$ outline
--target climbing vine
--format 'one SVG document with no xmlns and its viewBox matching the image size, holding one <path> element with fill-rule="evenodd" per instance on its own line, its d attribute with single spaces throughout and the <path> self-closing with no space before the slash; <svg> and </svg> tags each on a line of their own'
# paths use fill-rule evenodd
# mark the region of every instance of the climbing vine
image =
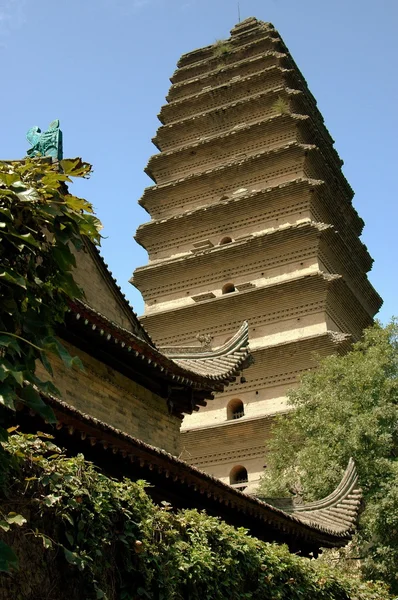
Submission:
<svg viewBox="0 0 398 600">
<path fill-rule="evenodd" d="M 7 565 L 8 573 L 0 576 L 0 588 L 7 591 L 5 599 L 44 596 L 47 586 L 59 600 L 86 598 L 134 600 L 141 598 L 169 600 L 279 600 L 389 600 L 388 592 L 383 586 L 346 576 L 315 560 L 305 559 L 290 553 L 286 547 L 262 542 L 249 536 L 243 528 L 235 529 L 218 519 L 194 510 L 172 511 L 170 505 L 156 506 L 145 493 L 145 482 L 118 481 L 106 476 L 80 455 L 73 458 L 65 456 L 48 435 L 24 435 L 14 432 L 3 446 L 10 457 L 7 489 L 3 491 L 0 533 L 7 542 L 16 530 L 19 536 L 15 554 Z M 33 558 L 37 556 L 39 573 L 35 589 L 33 573 L 29 572 Z M 20 527 L 11 522 L 17 506 L 22 513 Z M 18 560 L 18 548 L 22 556 L 19 573 L 13 576 Z M 29 587 L 31 596 L 24 595 L 24 585 Z"/>
</svg>

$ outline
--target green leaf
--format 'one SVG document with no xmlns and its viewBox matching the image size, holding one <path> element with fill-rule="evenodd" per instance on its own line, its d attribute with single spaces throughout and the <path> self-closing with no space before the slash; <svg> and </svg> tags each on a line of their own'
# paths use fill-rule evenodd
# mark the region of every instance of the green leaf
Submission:
<svg viewBox="0 0 398 600">
<path fill-rule="evenodd" d="M 25 289 L 27 288 L 25 278 L 21 275 L 20 275 L 15 271 L 11 269 L 6 269 L 2 272 L 0 272 L 0 283 L 11 283 L 11 284 L 19 286 Z"/>
<path fill-rule="evenodd" d="M 9 208 L 4 207 L 0 207 L 0 213 L 3 217 L 4 218 L 8 218 L 11 222 L 14 218 L 13 215 Z"/>
<path fill-rule="evenodd" d="M 0 442 L 6 442 L 8 439 L 8 435 L 7 430 L 2 427 L 0 427 Z"/>
<path fill-rule="evenodd" d="M 69 270 L 73 267 L 76 267 L 76 262 L 75 258 L 70 249 L 67 245 L 62 244 L 57 246 L 53 248 L 52 253 L 56 262 L 61 270 Z"/>
<path fill-rule="evenodd" d="M 75 545 L 74 544 L 74 537 L 71 533 L 67 532 L 65 532 L 65 535 L 67 539 L 71 546 Z"/>
<path fill-rule="evenodd" d="M 4 572 L 9 573 L 19 568 L 18 558 L 12 549 L 4 542 L 0 539 L 0 572 Z"/>
<path fill-rule="evenodd" d="M 13 337 L 9 335 L 3 334 L 1 335 L 0 336 L 0 346 L 9 348 L 15 351 L 18 355 L 19 357 L 21 354 L 21 350 L 18 341 Z"/>
<path fill-rule="evenodd" d="M 4 360 L 1 364 L 0 362 L 0 382 L 4 382 L 7 377 L 9 376 L 9 372 L 10 370 L 8 366 L 7 367 Z"/>
<path fill-rule="evenodd" d="M 52 376 L 53 376 L 53 370 L 50 362 L 45 352 L 42 352 L 40 355 L 40 359 L 47 372 Z"/>
<path fill-rule="evenodd" d="M 78 177 L 86 177 L 90 175 L 91 169 L 91 165 L 82 161 L 81 158 L 76 158 L 74 159 L 65 159 L 61 160 L 59 164 L 64 174 L 66 175 Z"/>
<path fill-rule="evenodd" d="M 8 521 L 1 520 L 0 523 L 0 528 L 7 532 L 8 530 L 9 532 L 10 527 L 9 523 L 6 522 Z"/>
<path fill-rule="evenodd" d="M 20 180 L 20 175 L 17 173 L 8 173 L 0 172 L 0 182 L 4 184 L 7 188 L 12 186 L 14 184 Z"/>
<path fill-rule="evenodd" d="M 58 388 L 50 381 L 42 381 L 34 375 L 33 374 L 30 378 L 31 383 L 33 383 L 38 389 L 39 393 L 42 392 L 45 394 L 51 394 L 55 396 L 60 396 L 61 394 Z"/>
<path fill-rule="evenodd" d="M 61 498 L 61 497 L 50 494 L 51 495 L 47 495 L 44 499 L 43 502 L 46 506 L 50 507 L 59 502 Z"/>
<path fill-rule="evenodd" d="M 92 213 L 93 209 L 92 205 L 84 199 L 69 194 L 65 196 L 65 200 L 68 207 L 72 210 L 78 212 L 82 211 Z"/>
<path fill-rule="evenodd" d="M 81 360 L 77 357 L 72 357 L 63 345 L 59 341 L 58 339 L 52 336 L 48 336 L 43 342 L 43 346 L 47 351 L 52 352 L 59 356 L 62 360 L 65 365 L 69 368 L 75 366 L 83 370 L 84 370 Z"/>
<path fill-rule="evenodd" d="M 64 554 L 66 559 L 70 564 L 78 566 L 80 569 L 84 568 L 84 564 L 80 556 L 76 553 L 69 550 L 63 546 Z"/>
<path fill-rule="evenodd" d="M 0 383 L 0 403 L 4 406 L 13 410 L 16 408 L 14 402 L 16 398 L 16 394 L 14 389 L 10 385 L 6 383 Z"/>
<path fill-rule="evenodd" d="M 53 411 L 49 406 L 45 404 L 40 395 L 32 386 L 28 385 L 22 389 L 21 396 L 25 403 L 47 421 L 50 423 L 56 423 L 56 418 Z"/>
<path fill-rule="evenodd" d="M 29 189 L 25 189 L 21 191 L 16 194 L 19 200 L 23 202 L 39 202 L 40 200 L 40 196 L 37 191 L 33 188 L 27 188 Z"/>
<path fill-rule="evenodd" d="M 31 233 L 23 234 L 18 234 L 10 232 L 8 232 L 8 235 L 14 237 L 23 241 L 25 245 L 27 244 L 33 246 L 37 248 L 41 248 L 41 244 L 35 239 Z"/>
<path fill-rule="evenodd" d="M 21 371 L 13 370 L 9 370 L 10 375 L 14 378 L 18 385 L 22 386 L 23 384 L 24 379 L 23 372 Z"/>
<path fill-rule="evenodd" d="M 71 273 L 69 272 L 63 272 L 62 277 L 59 278 L 59 286 L 66 295 L 70 298 L 81 298 L 83 294 L 82 290 L 76 283 Z"/>
<path fill-rule="evenodd" d="M 44 534 L 40 534 L 39 536 L 42 540 L 43 546 L 45 549 L 50 549 L 53 547 L 53 543 L 51 539 L 45 535 Z"/>
<path fill-rule="evenodd" d="M 12 524 L 16 524 L 20 526 L 24 525 L 27 521 L 21 514 L 18 514 L 14 512 L 9 512 L 6 518 L 7 523 Z"/>
</svg>

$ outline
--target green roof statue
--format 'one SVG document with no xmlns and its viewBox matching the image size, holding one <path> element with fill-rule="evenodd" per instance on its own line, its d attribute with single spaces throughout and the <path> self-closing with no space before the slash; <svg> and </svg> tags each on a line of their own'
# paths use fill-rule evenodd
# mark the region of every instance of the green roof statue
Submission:
<svg viewBox="0 0 398 600">
<path fill-rule="evenodd" d="M 27 133 L 27 139 L 32 146 L 27 152 L 27 155 L 31 157 L 38 156 L 48 156 L 61 161 L 63 157 L 62 138 L 62 132 L 60 129 L 59 119 L 50 122 L 48 130 L 42 132 L 38 126 L 32 127 Z"/>
</svg>

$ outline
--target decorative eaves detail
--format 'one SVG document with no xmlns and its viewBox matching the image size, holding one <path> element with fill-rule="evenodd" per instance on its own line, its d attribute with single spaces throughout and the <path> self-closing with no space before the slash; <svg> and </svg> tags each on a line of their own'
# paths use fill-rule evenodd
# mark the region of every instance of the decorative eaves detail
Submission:
<svg viewBox="0 0 398 600">
<path fill-rule="evenodd" d="M 349 463 L 341 481 L 337 488 L 328 496 L 321 500 L 309 503 L 295 504 L 286 499 L 281 499 L 275 500 L 271 498 L 264 499 L 266 502 L 275 506 L 293 515 L 302 522 L 311 526 L 342 533 L 353 530 L 356 520 L 361 501 L 362 495 L 361 490 L 358 485 L 358 477 L 354 461 L 350 458 Z"/>
<path fill-rule="evenodd" d="M 81 301 L 75 301 L 69 304 L 76 321 L 81 321 L 106 342 L 120 345 L 122 349 L 126 350 L 126 354 L 130 353 L 145 360 L 152 369 L 157 369 L 163 378 L 169 378 L 183 384 L 197 388 L 209 390 L 221 389 L 231 381 L 233 381 L 238 373 L 249 365 L 251 358 L 248 342 L 248 326 L 245 322 L 238 332 L 225 344 L 217 349 L 204 352 L 200 347 L 198 353 L 195 348 L 189 350 L 178 347 L 170 354 L 163 352 L 128 330 L 123 328 Z M 126 358 L 127 363 L 131 360 Z"/>
<path fill-rule="evenodd" d="M 166 355 L 171 359 L 179 366 L 200 375 L 208 374 L 220 378 L 234 378 L 240 370 L 247 367 L 252 361 L 249 351 L 248 328 L 248 323 L 245 321 L 239 331 L 228 341 L 220 347 L 214 350 L 209 350 L 203 351 L 203 348 L 198 348 L 196 352 L 184 352 L 184 348 L 178 349 L 169 348 L 164 350 Z"/>
</svg>

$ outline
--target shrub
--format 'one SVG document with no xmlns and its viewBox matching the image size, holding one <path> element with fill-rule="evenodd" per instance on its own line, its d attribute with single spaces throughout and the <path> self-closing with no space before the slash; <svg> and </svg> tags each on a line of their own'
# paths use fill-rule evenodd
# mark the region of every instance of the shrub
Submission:
<svg viewBox="0 0 398 600">
<path fill-rule="evenodd" d="M 286 547 L 262 542 L 252 537 L 243 528 L 235 529 L 218 519 L 196 510 L 172 511 L 170 505 L 156 506 L 145 493 L 145 482 L 118 481 L 104 475 L 81 456 L 69 458 L 45 434 L 25 435 L 14 433 L 4 445 L 6 452 L 10 455 L 8 484 L 3 491 L 1 531 L 7 542 L 14 540 L 14 548 L 20 555 L 20 571 L 16 554 L 0 578 L 0 599 L 44 597 L 73 600 L 79 598 L 101 598 L 129 600 L 144 598 L 171 600 L 268 600 L 334 600 L 387 600 L 388 592 L 380 585 L 348 577 L 315 560 L 305 559 L 290 553 Z M 6 521 L 16 512 L 21 512 L 19 529 Z"/>
</svg>

